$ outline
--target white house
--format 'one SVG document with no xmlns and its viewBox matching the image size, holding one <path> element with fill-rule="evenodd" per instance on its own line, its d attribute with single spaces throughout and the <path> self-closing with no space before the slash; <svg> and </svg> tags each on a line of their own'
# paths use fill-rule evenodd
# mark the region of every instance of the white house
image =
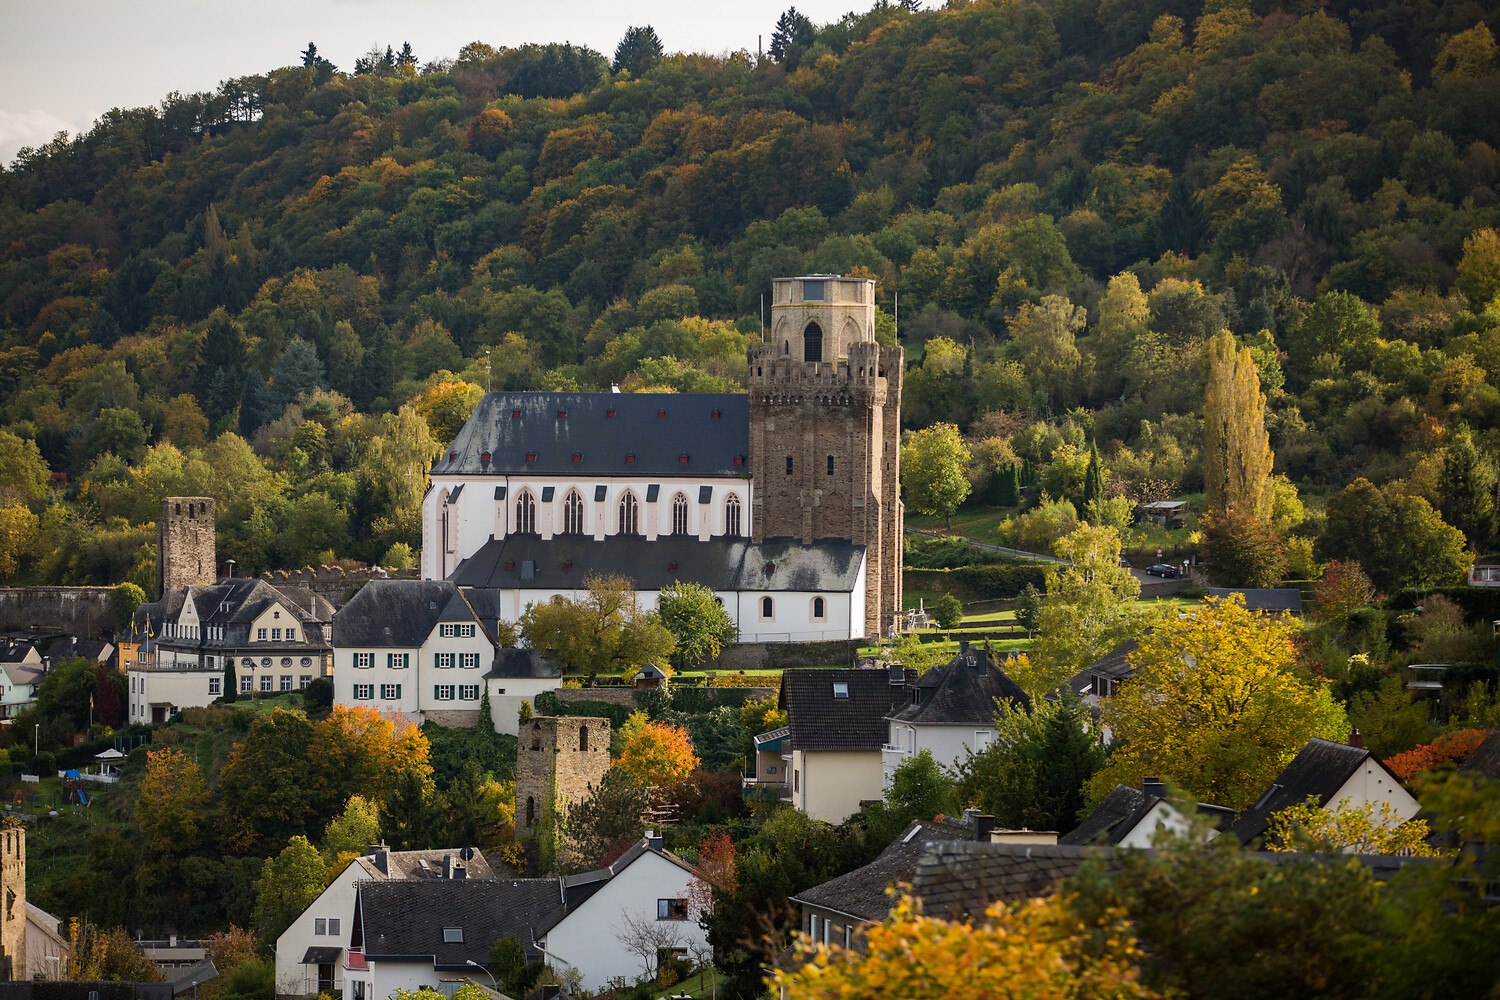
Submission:
<svg viewBox="0 0 1500 1000">
<path fill-rule="evenodd" d="M 363 856 L 352 860 L 325 890 L 278 937 L 275 949 L 275 992 L 278 997 L 308 997 L 342 988 L 345 954 L 352 936 L 357 884 L 364 882 L 396 881 L 489 880 L 496 875 L 481 852 L 473 848 L 395 852 L 376 845 Z"/>
<path fill-rule="evenodd" d="M 958 654 L 948 663 L 933 668 L 910 685 L 910 700 L 885 716 L 889 724 L 889 738 L 882 750 L 882 786 L 888 789 L 897 766 L 926 749 L 938 764 L 951 770 L 971 753 L 986 749 L 994 741 L 997 701 L 1006 701 L 1027 709 L 1031 701 L 1018 685 L 1004 673 L 987 651 L 971 647 L 961 640 Z"/>
<path fill-rule="evenodd" d="M 34 703 L 37 687 L 46 673 L 42 665 L 23 662 L 0 662 L 0 718 L 12 719 L 24 709 Z"/>
<path fill-rule="evenodd" d="M 1076 828 L 1058 839 L 1057 843 L 1064 846 L 1108 845 L 1130 848 L 1150 848 L 1161 830 L 1178 835 L 1194 832 L 1207 839 L 1212 839 L 1235 819 L 1235 811 L 1226 807 L 1168 797 L 1165 784 L 1155 778 L 1144 778 L 1139 788 L 1118 784 Z M 1209 824 L 1195 824 L 1190 817 L 1194 811 Z"/>
<path fill-rule="evenodd" d="M 538 931 L 538 942 L 546 962 L 563 974 L 576 969 L 586 990 L 599 991 L 615 978 L 630 982 L 653 973 L 664 952 L 686 959 L 710 954 L 690 886 L 697 876 L 693 868 L 663 848 L 661 839 L 650 832 L 608 867 L 564 879 L 567 907 L 552 924 Z"/>
<path fill-rule="evenodd" d="M 1367 749 L 1313 738 L 1282 771 L 1262 796 L 1224 831 L 1247 844 L 1264 837 L 1272 814 L 1310 800 L 1316 805 L 1331 811 L 1372 806 L 1376 809 L 1372 818 L 1381 819 L 1381 807 L 1388 807 L 1392 824 L 1406 822 L 1419 812 L 1420 804 L 1385 765 Z"/>
</svg>

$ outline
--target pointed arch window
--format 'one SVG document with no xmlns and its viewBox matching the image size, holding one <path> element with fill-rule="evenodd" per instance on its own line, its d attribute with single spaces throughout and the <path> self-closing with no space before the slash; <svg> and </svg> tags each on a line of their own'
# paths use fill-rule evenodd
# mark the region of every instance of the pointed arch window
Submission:
<svg viewBox="0 0 1500 1000">
<path fill-rule="evenodd" d="M 618 505 L 619 523 L 619 534 L 626 535 L 639 535 L 639 505 L 633 493 L 627 492 L 621 498 Z"/>
<path fill-rule="evenodd" d="M 688 502 L 686 496 L 680 492 L 674 495 L 672 502 L 672 535 L 688 535 Z"/>
<path fill-rule="evenodd" d="M 563 530 L 565 534 L 584 534 L 584 505 L 581 495 L 574 489 L 569 492 L 564 501 L 563 508 Z"/>
<path fill-rule="evenodd" d="M 823 331 L 816 321 L 808 323 L 804 331 L 804 361 L 811 362 L 821 362 L 823 358 Z"/>
<path fill-rule="evenodd" d="M 537 534 L 536 502 L 534 495 L 528 490 L 524 490 L 518 495 L 515 506 L 515 532 L 521 534 Z"/>
<path fill-rule="evenodd" d="M 737 494 L 730 494 L 726 501 L 725 510 L 725 534 L 730 537 L 742 537 L 742 507 L 741 502 Z"/>
</svg>

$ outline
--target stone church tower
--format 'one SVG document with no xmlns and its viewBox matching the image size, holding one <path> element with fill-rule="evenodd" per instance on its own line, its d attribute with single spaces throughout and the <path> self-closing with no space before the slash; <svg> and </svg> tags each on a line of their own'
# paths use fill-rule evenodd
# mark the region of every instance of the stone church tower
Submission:
<svg viewBox="0 0 1500 1000">
<path fill-rule="evenodd" d="M 0 978 L 7 980 L 23 980 L 29 978 L 26 950 L 26 844 L 25 830 L 16 820 L 6 819 L 0 830 Z"/>
<path fill-rule="evenodd" d="M 183 586 L 214 584 L 217 579 L 215 521 L 215 500 L 205 497 L 166 497 L 158 523 L 157 572 L 157 597 Z"/>
<path fill-rule="evenodd" d="M 807 544 L 822 538 L 844 538 L 866 546 L 867 564 L 865 629 L 868 635 L 884 634 L 901 608 L 903 507 L 899 495 L 899 436 L 903 349 L 878 345 L 875 338 L 875 281 L 818 274 L 774 281 L 770 331 L 765 343 L 749 349 L 750 434 L 749 457 L 754 486 L 751 525 L 756 543 L 771 537 L 794 537 Z"/>
<path fill-rule="evenodd" d="M 610 723 L 608 719 L 589 717 L 557 717 L 538 716 L 521 725 L 517 752 L 515 800 L 515 828 L 518 835 L 535 835 L 538 826 L 554 811 L 563 812 L 584 799 L 592 788 L 597 787 L 610 766 Z"/>
</svg>

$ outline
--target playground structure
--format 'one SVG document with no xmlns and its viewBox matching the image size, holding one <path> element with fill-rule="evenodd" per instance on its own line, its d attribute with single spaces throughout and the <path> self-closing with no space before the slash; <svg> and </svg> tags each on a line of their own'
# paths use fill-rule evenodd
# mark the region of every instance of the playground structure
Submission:
<svg viewBox="0 0 1500 1000">
<path fill-rule="evenodd" d="M 69 803 L 77 802 L 81 806 L 88 807 L 90 803 L 89 795 L 84 791 L 82 777 L 79 771 L 75 769 L 68 769 L 62 773 L 62 785 L 64 802 Z"/>
</svg>

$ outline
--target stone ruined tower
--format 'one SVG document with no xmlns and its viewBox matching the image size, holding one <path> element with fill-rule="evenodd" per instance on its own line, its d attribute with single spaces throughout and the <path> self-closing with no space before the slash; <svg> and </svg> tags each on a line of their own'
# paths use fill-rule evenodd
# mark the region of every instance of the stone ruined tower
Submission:
<svg viewBox="0 0 1500 1000">
<path fill-rule="evenodd" d="M 867 564 L 865 634 L 883 634 L 901 608 L 903 507 L 899 495 L 899 435 L 903 358 L 901 347 L 883 347 L 875 341 L 875 281 L 868 279 L 817 275 L 774 280 L 770 330 L 765 342 L 749 350 L 750 435 L 749 456 L 753 483 L 752 538 L 793 537 L 807 544 L 821 538 L 844 538 L 866 547 Z"/>
<path fill-rule="evenodd" d="M 26 851 L 25 830 L 19 823 L 8 820 L 0 830 L 0 980 L 23 980 L 29 978 L 25 948 L 26 932 Z"/>
<path fill-rule="evenodd" d="M 517 750 L 515 827 L 518 835 L 532 835 L 549 813 L 565 813 L 569 807 L 583 800 L 592 788 L 597 787 L 610 765 L 610 723 L 608 719 L 589 717 L 537 717 L 521 725 Z"/>
<path fill-rule="evenodd" d="M 158 523 L 157 596 L 184 586 L 214 584 L 217 576 L 214 499 L 205 497 L 166 497 Z"/>
</svg>

